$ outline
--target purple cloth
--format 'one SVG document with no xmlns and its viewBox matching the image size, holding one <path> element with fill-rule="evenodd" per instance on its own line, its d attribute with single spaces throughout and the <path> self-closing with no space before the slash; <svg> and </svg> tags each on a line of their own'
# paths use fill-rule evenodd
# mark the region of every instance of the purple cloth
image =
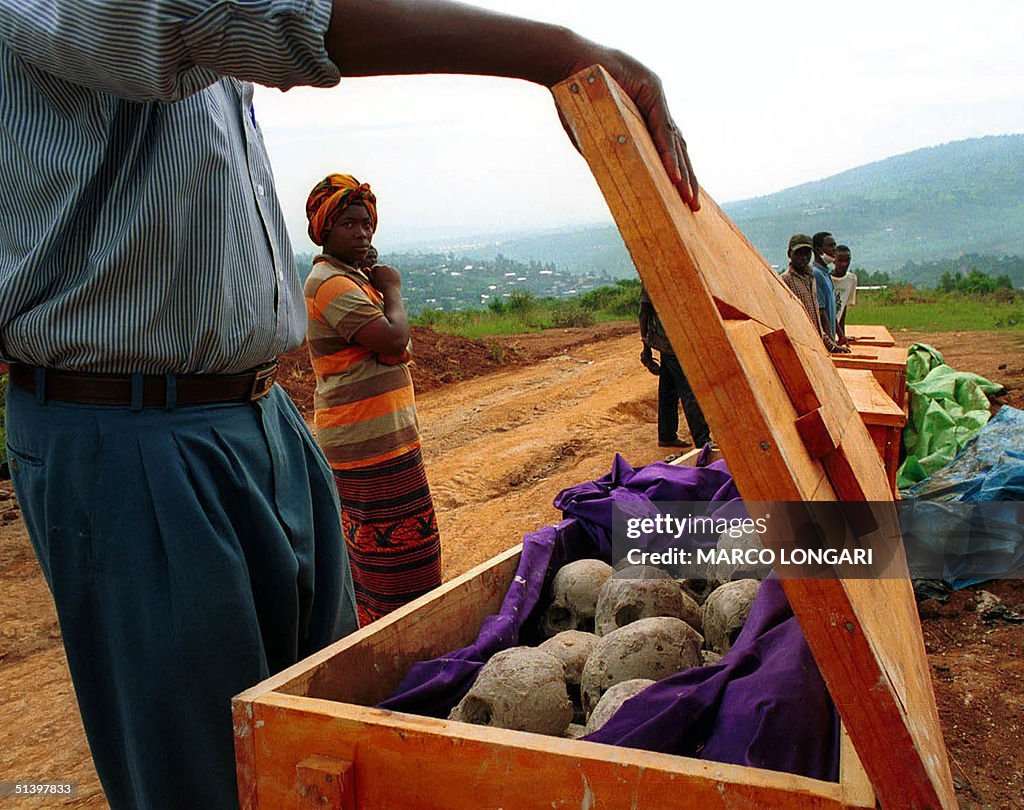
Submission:
<svg viewBox="0 0 1024 810">
<path fill-rule="evenodd" d="M 739 501 L 739 494 L 723 460 L 704 466 L 686 467 L 657 462 L 635 470 L 620 455 L 616 454 L 611 472 L 602 478 L 566 489 L 555 498 L 554 504 L 565 516 L 579 518 L 583 529 L 593 538 L 596 553 L 590 555 L 610 562 L 612 555 L 612 512 L 617 507 L 630 516 L 654 516 L 657 512 L 654 502 L 708 502 L 713 504 Z"/>
<path fill-rule="evenodd" d="M 728 654 L 714 666 L 695 668 L 660 681 L 630 701 L 590 740 L 778 770 L 835 781 L 838 770 L 838 721 L 831 700 L 779 583 L 771 578 L 763 583 L 744 629 Z M 444 718 L 470 688 L 483 664 L 496 652 L 533 640 L 541 600 L 556 570 L 569 561 L 589 557 L 612 561 L 612 511 L 617 507 L 631 514 L 655 514 L 655 502 L 684 501 L 710 502 L 710 511 L 742 509 L 736 487 L 723 462 L 697 467 L 678 467 L 658 462 L 636 470 L 616 454 L 610 475 L 563 490 L 554 501 L 567 519 L 526 536 L 519 566 L 498 614 L 485 619 L 475 643 L 440 658 L 415 664 L 392 696 L 378 707 Z"/>
<path fill-rule="evenodd" d="M 491 656 L 502 650 L 519 645 L 524 626 L 536 607 L 544 591 L 549 571 L 553 572 L 569 561 L 591 556 L 592 546 L 589 537 L 580 530 L 576 520 L 564 520 L 554 526 L 545 527 L 524 537 L 523 550 L 516 573 L 497 614 L 486 618 L 474 643 L 440 658 L 414 664 L 393 694 L 380 704 L 379 708 L 445 718 L 471 687 L 479 670 Z"/>
<path fill-rule="evenodd" d="M 591 741 L 782 771 L 830 781 L 838 781 L 838 719 L 819 671 L 777 578 L 764 580 L 745 625 L 732 649 L 715 665 L 690 669 L 659 681 L 625 703 L 603 727 L 583 739 Z"/>
</svg>

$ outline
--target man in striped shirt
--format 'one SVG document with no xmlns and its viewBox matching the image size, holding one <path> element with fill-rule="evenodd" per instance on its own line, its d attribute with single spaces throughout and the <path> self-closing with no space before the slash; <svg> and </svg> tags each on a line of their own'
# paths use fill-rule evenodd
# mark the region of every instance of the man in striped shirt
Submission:
<svg viewBox="0 0 1024 810">
<path fill-rule="evenodd" d="M 229 697 L 356 627 L 353 600 L 331 471 L 295 409 L 274 382 L 274 358 L 299 344 L 306 327 L 302 296 L 261 133 L 252 108 L 252 81 L 284 89 L 297 85 L 332 86 L 341 76 L 441 72 L 503 75 L 551 85 L 589 64 L 603 63 L 638 105 L 682 199 L 697 207 L 697 185 L 657 78 L 635 60 L 559 28 L 438 0 L 148 0 L 0 0 L 0 354 L 12 362 L 8 438 L 14 482 L 33 544 L 53 596 L 91 750 L 109 802 L 114 808 L 226 808 L 237 804 Z"/>
</svg>

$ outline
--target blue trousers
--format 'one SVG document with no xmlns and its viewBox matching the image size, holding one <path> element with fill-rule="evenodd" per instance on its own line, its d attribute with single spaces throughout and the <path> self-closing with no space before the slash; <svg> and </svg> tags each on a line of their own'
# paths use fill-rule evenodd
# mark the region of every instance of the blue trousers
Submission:
<svg viewBox="0 0 1024 810">
<path fill-rule="evenodd" d="M 96 768 L 112 808 L 237 808 L 230 697 L 356 628 L 355 602 L 332 473 L 296 408 L 277 386 L 257 403 L 135 410 L 50 402 L 12 387 L 8 393 L 8 445 L 15 488 L 41 567 L 54 597 L 72 678 Z"/>
</svg>

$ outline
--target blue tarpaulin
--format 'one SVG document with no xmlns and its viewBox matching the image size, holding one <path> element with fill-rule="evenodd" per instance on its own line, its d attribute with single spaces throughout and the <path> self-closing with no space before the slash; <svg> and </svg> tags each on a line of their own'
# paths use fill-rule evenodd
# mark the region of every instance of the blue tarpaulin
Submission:
<svg viewBox="0 0 1024 810">
<path fill-rule="evenodd" d="M 901 522 L 912 568 L 916 559 L 929 560 L 932 567 L 939 564 L 945 581 L 957 588 L 992 579 L 1024 575 L 1024 529 L 1021 518 L 1024 507 L 1024 412 L 1005 405 L 976 435 L 953 461 L 922 482 L 902 491 Z"/>
</svg>

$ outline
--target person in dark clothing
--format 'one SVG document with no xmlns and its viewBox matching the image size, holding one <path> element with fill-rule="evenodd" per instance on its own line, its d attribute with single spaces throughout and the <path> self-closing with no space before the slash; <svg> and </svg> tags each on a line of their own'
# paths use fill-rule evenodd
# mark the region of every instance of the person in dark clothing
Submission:
<svg viewBox="0 0 1024 810">
<path fill-rule="evenodd" d="M 683 448 L 692 446 L 690 442 L 678 436 L 679 415 L 678 404 L 682 402 L 683 412 L 694 444 L 701 447 L 711 441 L 710 432 L 706 420 L 645 288 L 641 287 L 641 298 L 639 319 L 643 348 L 640 360 L 648 370 L 659 376 L 658 399 L 658 439 L 660 447 Z M 659 350 L 660 362 L 654 360 L 652 350 Z"/>
</svg>

